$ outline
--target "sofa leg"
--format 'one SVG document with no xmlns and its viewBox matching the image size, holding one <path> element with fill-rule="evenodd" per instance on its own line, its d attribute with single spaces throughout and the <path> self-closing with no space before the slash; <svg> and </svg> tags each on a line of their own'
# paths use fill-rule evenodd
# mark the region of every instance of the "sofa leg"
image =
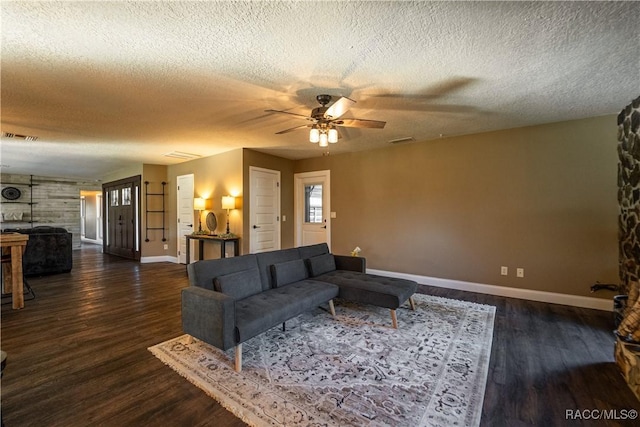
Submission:
<svg viewBox="0 0 640 427">
<path fill-rule="evenodd" d="M 396 310 L 393 310 L 392 308 L 391 312 L 392 324 L 394 329 L 398 329 L 397 322 Z"/>
<path fill-rule="evenodd" d="M 329 304 L 330 311 L 333 317 L 337 316 L 336 315 L 335 309 L 334 305 L 333 300 L 329 300 L 328 304 Z"/>
<path fill-rule="evenodd" d="M 240 343 L 235 346 L 235 371 L 237 372 L 241 372 L 242 368 L 242 344 Z"/>
<path fill-rule="evenodd" d="M 414 301 L 413 297 L 410 297 L 409 299 L 409 303 L 412 310 L 415 311 L 416 309 L 415 301 Z"/>
</svg>

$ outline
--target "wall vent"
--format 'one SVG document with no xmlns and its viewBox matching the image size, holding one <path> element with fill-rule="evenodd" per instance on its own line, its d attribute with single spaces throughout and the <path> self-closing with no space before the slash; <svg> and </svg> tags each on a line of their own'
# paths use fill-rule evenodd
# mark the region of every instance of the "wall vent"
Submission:
<svg viewBox="0 0 640 427">
<path fill-rule="evenodd" d="M 37 136 L 33 136 L 17 134 L 8 132 L 2 132 L 2 136 L 3 138 L 22 139 L 28 141 L 35 141 L 39 138 Z"/>
</svg>

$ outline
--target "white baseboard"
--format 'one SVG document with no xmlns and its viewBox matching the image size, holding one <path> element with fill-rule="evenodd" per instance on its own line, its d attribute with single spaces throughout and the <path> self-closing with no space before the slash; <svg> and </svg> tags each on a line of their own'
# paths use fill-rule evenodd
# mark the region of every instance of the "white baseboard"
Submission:
<svg viewBox="0 0 640 427">
<path fill-rule="evenodd" d="M 459 290 L 513 298 L 579 307 L 607 311 L 613 311 L 613 299 L 608 299 L 596 298 L 550 292 L 507 287 L 446 279 L 372 269 L 367 269 L 367 273 L 390 277 L 401 278 L 415 281 L 421 284 Z"/>
<path fill-rule="evenodd" d="M 140 262 L 141 263 L 149 263 L 166 262 L 179 263 L 179 261 L 177 257 L 171 256 L 152 256 L 148 257 L 141 257 Z"/>
</svg>

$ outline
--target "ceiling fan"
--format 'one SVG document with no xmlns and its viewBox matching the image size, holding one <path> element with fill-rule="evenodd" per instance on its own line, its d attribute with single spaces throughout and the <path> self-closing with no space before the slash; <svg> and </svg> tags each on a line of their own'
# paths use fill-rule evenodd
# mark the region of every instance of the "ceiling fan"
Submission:
<svg viewBox="0 0 640 427">
<path fill-rule="evenodd" d="M 316 99 L 321 106 L 313 109 L 310 116 L 303 115 L 280 110 L 265 110 L 265 112 L 285 114 L 306 120 L 310 122 L 306 124 L 276 132 L 276 134 L 282 134 L 304 128 L 310 128 L 309 140 L 313 143 L 318 143 L 322 147 L 327 147 L 329 143 L 337 143 L 339 135 L 337 127 L 374 128 L 383 129 L 386 123 L 382 121 L 351 118 L 339 118 L 344 114 L 357 102 L 347 97 L 342 97 L 328 107 L 326 106 L 332 101 L 332 96 L 326 94 L 316 95 Z"/>
</svg>

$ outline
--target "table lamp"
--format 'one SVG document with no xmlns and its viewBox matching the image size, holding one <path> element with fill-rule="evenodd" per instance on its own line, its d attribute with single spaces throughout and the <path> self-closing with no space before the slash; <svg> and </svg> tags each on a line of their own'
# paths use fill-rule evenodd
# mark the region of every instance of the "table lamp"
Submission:
<svg viewBox="0 0 640 427">
<path fill-rule="evenodd" d="M 227 209 L 227 213 L 226 234 L 230 234 L 229 219 L 230 210 L 235 209 L 235 198 L 232 196 L 223 196 L 222 199 L 222 209 Z"/>
</svg>

